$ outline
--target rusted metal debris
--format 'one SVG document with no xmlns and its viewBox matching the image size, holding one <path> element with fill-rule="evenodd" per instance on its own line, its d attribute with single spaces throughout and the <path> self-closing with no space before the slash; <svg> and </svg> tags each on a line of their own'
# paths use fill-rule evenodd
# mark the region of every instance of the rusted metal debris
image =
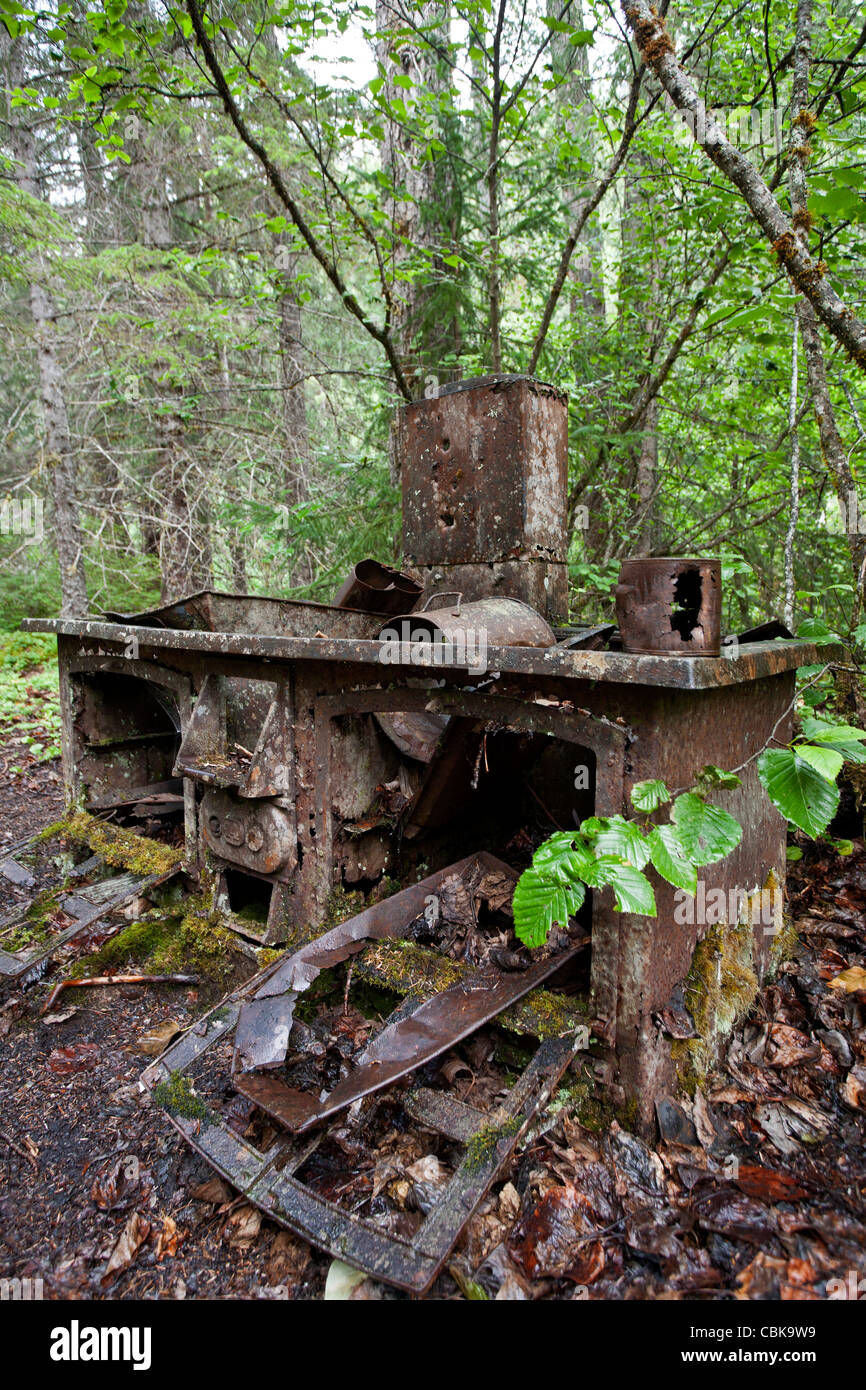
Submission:
<svg viewBox="0 0 866 1390">
<path fill-rule="evenodd" d="M 492 875 L 499 882 L 514 884 L 517 876 L 509 866 L 484 853 L 466 859 L 385 900 L 293 954 L 261 988 L 256 997 L 241 1008 L 235 1039 L 234 1086 L 291 1131 L 301 1133 L 369 1094 L 386 1087 L 446 1051 L 513 1004 L 567 964 L 581 947 L 581 943 L 510 974 L 487 962 L 430 998 L 401 1010 L 354 1061 L 352 1072 L 327 1095 L 316 1096 L 289 1086 L 277 1078 L 255 1074 L 256 1069 L 277 1067 L 285 1060 L 295 1002 L 323 968 L 341 962 L 368 940 L 399 937 L 446 882 Z"/>
<path fill-rule="evenodd" d="M 464 603 L 458 593 L 450 605 L 440 606 L 435 602 L 440 596 L 435 594 L 430 597 L 431 606 L 423 608 L 397 622 L 392 622 L 379 634 L 380 640 L 391 634 L 402 642 L 421 642 L 446 643 L 453 650 L 467 652 L 470 666 L 473 652 L 478 652 L 479 639 L 483 640 L 483 652 L 479 653 L 486 659 L 487 647 L 530 648 L 548 648 L 557 644 L 554 632 L 538 612 L 522 601 L 514 598 L 493 598 Z"/>
<path fill-rule="evenodd" d="M 444 589 L 461 591 L 466 600 L 505 596 L 521 598 L 553 623 L 564 621 L 567 611 L 567 544 L 566 497 L 568 412 L 566 395 L 551 386 L 520 375 L 473 379 L 441 387 L 436 395 L 401 406 L 395 420 L 395 453 L 403 483 L 403 555 L 424 580 L 426 593 Z"/>
<path fill-rule="evenodd" d="M 513 884 L 517 877 L 510 867 L 485 852 L 468 857 L 371 906 L 317 938 L 284 959 L 276 971 L 265 980 L 251 1001 L 242 1006 L 235 1038 L 234 1073 L 279 1066 L 285 1058 L 294 1009 L 298 996 L 308 989 L 322 971 L 338 964 L 359 951 L 369 941 L 401 937 L 410 923 L 419 916 L 445 880 L 456 876 L 461 879 L 472 873 L 503 875 Z M 474 1010 L 469 1004 L 471 989 L 465 989 L 459 1012 L 477 1020 L 464 1032 L 456 1014 L 453 1028 L 443 1027 L 444 1019 L 428 1025 L 426 1045 L 431 1045 L 436 1036 L 444 1036 L 444 1043 L 429 1055 L 433 1057 L 541 982 L 551 971 L 541 972 L 522 987 L 534 967 L 517 977 L 507 977 L 511 992 L 485 1014 L 482 999 L 496 985 L 487 977 L 477 991 Z M 381 1067 L 385 1056 L 375 1058 Z"/>
<path fill-rule="evenodd" d="M 508 899 L 517 876 L 511 868 L 487 853 L 466 858 L 366 909 L 272 966 L 189 1031 L 143 1074 L 149 1088 L 171 1077 L 165 1113 L 187 1140 L 253 1203 L 300 1236 L 382 1280 L 420 1294 L 434 1281 L 462 1230 L 539 1107 L 548 1102 L 561 1075 L 580 1050 L 588 1048 L 589 1030 L 564 1023 L 564 1034 L 547 1038 L 501 1103 L 488 1112 L 426 1087 L 394 1094 L 411 1118 L 465 1146 L 464 1156 L 431 1213 L 411 1240 L 401 1239 L 323 1199 L 297 1176 L 330 1131 L 325 1123 L 351 1105 L 388 1088 L 448 1050 L 526 996 L 533 997 L 540 982 L 567 966 L 587 940 L 508 973 L 492 964 L 460 970 L 458 981 L 420 999 L 410 994 L 354 1058 L 348 1076 L 325 1096 L 291 1087 L 273 1070 L 286 1059 L 296 1000 L 324 971 L 384 942 L 396 945 L 414 927 L 426 927 L 449 896 L 457 904 L 475 895 L 499 909 Z M 266 1152 L 259 1152 L 189 1089 L 185 1106 L 176 1107 L 171 1099 L 211 1046 L 223 1041 L 234 1030 L 232 1088 L 281 1127 Z M 317 1130 L 309 1141 L 299 1138 L 311 1129 Z"/>
<path fill-rule="evenodd" d="M 263 1212 L 310 1243 L 382 1281 L 420 1296 L 430 1288 L 494 1179 L 522 1139 L 535 1114 L 550 1101 L 563 1074 L 584 1043 L 575 1033 L 545 1040 L 501 1103 L 492 1111 L 483 1111 L 446 1097 L 432 1103 L 424 1087 L 405 1098 L 406 1111 L 426 1126 L 465 1146 L 462 1159 L 433 1209 L 410 1239 L 398 1237 L 324 1199 L 296 1176 L 327 1134 L 327 1129 L 303 1138 L 282 1132 L 261 1152 L 249 1140 L 238 1136 L 213 1107 L 196 1095 L 188 1079 L 209 1049 L 220 1044 L 235 1025 L 245 991 L 240 991 L 179 1038 L 141 1077 L 151 1091 L 165 1081 L 173 1095 L 186 1086 L 186 1104 L 165 1103 L 165 1112 L 172 1125 L 209 1164 Z"/>
<path fill-rule="evenodd" d="M 672 557 L 656 557 L 645 559 L 630 559 L 623 563 L 615 592 L 617 618 L 624 647 L 627 652 L 654 654 L 680 652 L 695 656 L 719 656 L 721 640 L 721 561 L 712 559 L 684 559 Z"/>
<path fill-rule="evenodd" d="M 93 854 L 79 841 L 77 864 L 63 846 L 71 837 L 59 832 L 48 839 L 42 833 L 15 847 L 0 864 L 0 885 L 11 907 L 0 919 L 0 983 L 38 977 L 55 951 L 101 918 L 170 879 L 180 871 L 179 865 L 150 875 L 112 868 L 99 854 Z M 2 949 L 2 942 L 19 938 L 32 938 L 32 944 L 23 944 L 20 950 Z M 49 871 L 33 874 L 37 858 L 41 865 L 49 864 Z"/>
<path fill-rule="evenodd" d="M 413 575 L 397 570 L 374 559 L 365 559 L 357 564 L 334 596 L 333 606 L 356 609 L 372 613 L 386 613 L 396 615 L 407 613 L 413 608 L 422 594 L 423 586 Z"/>
</svg>

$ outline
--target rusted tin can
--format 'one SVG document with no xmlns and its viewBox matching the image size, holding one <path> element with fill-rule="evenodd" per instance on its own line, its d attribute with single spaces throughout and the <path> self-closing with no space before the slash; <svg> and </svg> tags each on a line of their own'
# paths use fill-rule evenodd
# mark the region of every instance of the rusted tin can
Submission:
<svg viewBox="0 0 866 1390">
<path fill-rule="evenodd" d="M 676 654 L 700 656 L 719 656 L 721 643 L 721 562 L 717 559 L 653 557 L 626 560 L 622 565 L 615 593 L 617 618 L 624 648 L 628 652 L 643 654 Z"/>
<path fill-rule="evenodd" d="M 385 614 L 402 614 L 410 612 L 422 593 L 422 584 L 411 575 L 397 570 L 374 559 L 365 559 L 357 564 L 334 597 L 333 602 L 335 606 L 361 610 L 365 612 Z"/>
</svg>

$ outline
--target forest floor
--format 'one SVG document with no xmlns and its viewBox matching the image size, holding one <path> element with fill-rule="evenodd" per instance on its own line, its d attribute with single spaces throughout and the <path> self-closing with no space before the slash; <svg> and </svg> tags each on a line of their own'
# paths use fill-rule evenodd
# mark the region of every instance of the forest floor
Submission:
<svg viewBox="0 0 866 1390">
<path fill-rule="evenodd" d="M 649 1145 L 566 1085 L 555 1108 L 506 1166 L 429 1297 L 524 1299 L 817 1299 L 866 1295 L 866 848 L 860 839 L 847 859 L 812 851 L 791 869 L 787 893 L 801 942 L 730 1039 L 718 1070 L 668 1111 L 667 1138 Z M 137 1085 L 155 1030 L 188 1027 L 213 1000 L 212 992 L 182 987 L 117 986 L 66 993 L 46 1019 L 39 1015 L 57 968 L 40 982 L 0 997 L 0 1276 L 42 1277 L 46 1298 L 322 1298 L 331 1261 L 252 1209 L 187 1148 Z M 338 1175 L 340 1188 L 365 1215 L 392 1194 L 406 1229 L 414 1227 L 447 1171 L 448 1150 L 430 1133 L 426 1147 L 397 1127 L 390 1133 L 386 1165 L 346 1141 Z M 32 713 L 22 709 L 22 733 L 7 720 L 0 757 L 0 843 L 8 844 L 54 820 L 61 807 L 58 765 L 32 755 Z M 466 1046 L 456 1086 L 484 1088 L 485 1051 Z M 352 1298 L 404 1297 L 368 1279 L 354 1287 Z"/>
</svg>

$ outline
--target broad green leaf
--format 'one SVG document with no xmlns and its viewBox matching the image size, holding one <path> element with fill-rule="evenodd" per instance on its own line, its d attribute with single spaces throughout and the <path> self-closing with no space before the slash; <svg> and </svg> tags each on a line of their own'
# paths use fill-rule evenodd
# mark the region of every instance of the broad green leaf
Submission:
<svg viewBox="0 0 866 1390">
<path fill-rule="evenodd" d="M 651 863 L 656 870 L 667 882 L 694 895 L 696 891 L 697 877 L 696 868 L 684 857 L 674 826 L 654 826 L 647 837 L 650 850 Z"/>
<path fill-rule="evenodd" d="M 639 811 L 649 813 L 653 811 L 670 800 L 670 794 L 664 782 L 656 779 L 637 782 L 631 791 L 630 798 L 633 806 Z"/>
<path fill-rule="evenodd" d="M 806 761 L 830 782 L 835 782 L 844 762 L 843 755 L 831 747 L 806 744 L 797 744 L 796 749 L 797 755 Z"/>
<path fill-rule="evenodd" d="M 583 867 L 593 862 L 594 857 L 591 851 L 585 846 L 577 833 L 561 832 L 552 836 L 539 847 L 533 855 L 532 866 L 539 874 L 561 883 L 572 883 L 581 881 Z"/>
<path fill-rule="evenodd" d="M 866 740 L 866 732 L 852 725 L 831 723 L 825 720 L 804 714 L 802 721 L 803 734 L 812 742 L 842 742 Z"/>
<path fill-rule="evenodd" d="M 653 917 L 657 915 L 654 893 L 648 879 L 636 868 L 613 856 L 603 855 L 598 857 L 586 875 L 586 880 L 590 887 L 599 888 L 610 885 L 613 889 L 617 910 Z"/>
<path fill-rule="evenodd" d="M 534 948 L 544 944 L 554 923 L 566 927 L 569 917 L 579 910 L 585 896 L 585 888 L 581 883 L 563 884 L 542 875 L 531 867 L 523 873 L 517 883 L 512 904 L 515 934 L 527 947 Z"/>
<path fill-rule="evenodd" d="M 700 866 L 712 863 L 724 858 L 736 848 L 742 837 L 742 827 L 729 813 L 704 801 L 700 796 L 690 792 L 679 796 L 673 804 L 672 817 L 683 853 L 694 865 Z"/>
<path fill-rule="evenodd" d="M 801 860 L 803 857 L 803 851 L 799 848 L 795 846 L 786 846 L 786 858 L 788 862 L 795 862 Z"/>
<path fill-rule="evenodd" d="M 816 838 L 826 829 L 837 809 L 840 795 L 838 788 L 791 749 L 765 750 L 758 759 L 757 766 L 759 777 L 771 801 L 786 818 L 812 838 Z"/>
<path fill-rule="evenodd" d="M 841 856 L 846 857 L 853 853 L 854 846 L 852 841 L 848 839 L 831 839 L 830 842 L 836 850 Z"/>
<path fill-rule="evenodd" d="M 636 825 L 626 820 L 620 814 L 607 818 L 604 828 L 595 836 L 595 847 L 597 854 L 619 857 L 638 869 L 644 868 L 649 859 L 649 849 L 644 836 Z"/>
</svg>

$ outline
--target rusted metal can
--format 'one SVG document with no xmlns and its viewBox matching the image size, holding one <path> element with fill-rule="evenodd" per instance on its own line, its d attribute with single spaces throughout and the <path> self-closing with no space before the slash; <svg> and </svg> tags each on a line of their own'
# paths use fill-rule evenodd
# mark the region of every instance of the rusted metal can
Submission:
<svg viewBox="0 0 866 1390">
<path fill-rule="evenodd" d="M 702 656 L 719 656 L 721 647 L 721 562 L 717 559 L 653 557 L 626 560 L 622 565 L 615 593 L 617 618 L 624 648 L 628 652 L 643 654 L 675 654 Z"/>
<path fill-rule="evenodd" d="M 365 559 L 357 564 L 334 596 L 333 605 L 374 613 L 389 614 L 401 614 L 410 612 L 422 593 L 422 584 L 410 574 L 399 571 L 375 559 Z"/>
</svg>

